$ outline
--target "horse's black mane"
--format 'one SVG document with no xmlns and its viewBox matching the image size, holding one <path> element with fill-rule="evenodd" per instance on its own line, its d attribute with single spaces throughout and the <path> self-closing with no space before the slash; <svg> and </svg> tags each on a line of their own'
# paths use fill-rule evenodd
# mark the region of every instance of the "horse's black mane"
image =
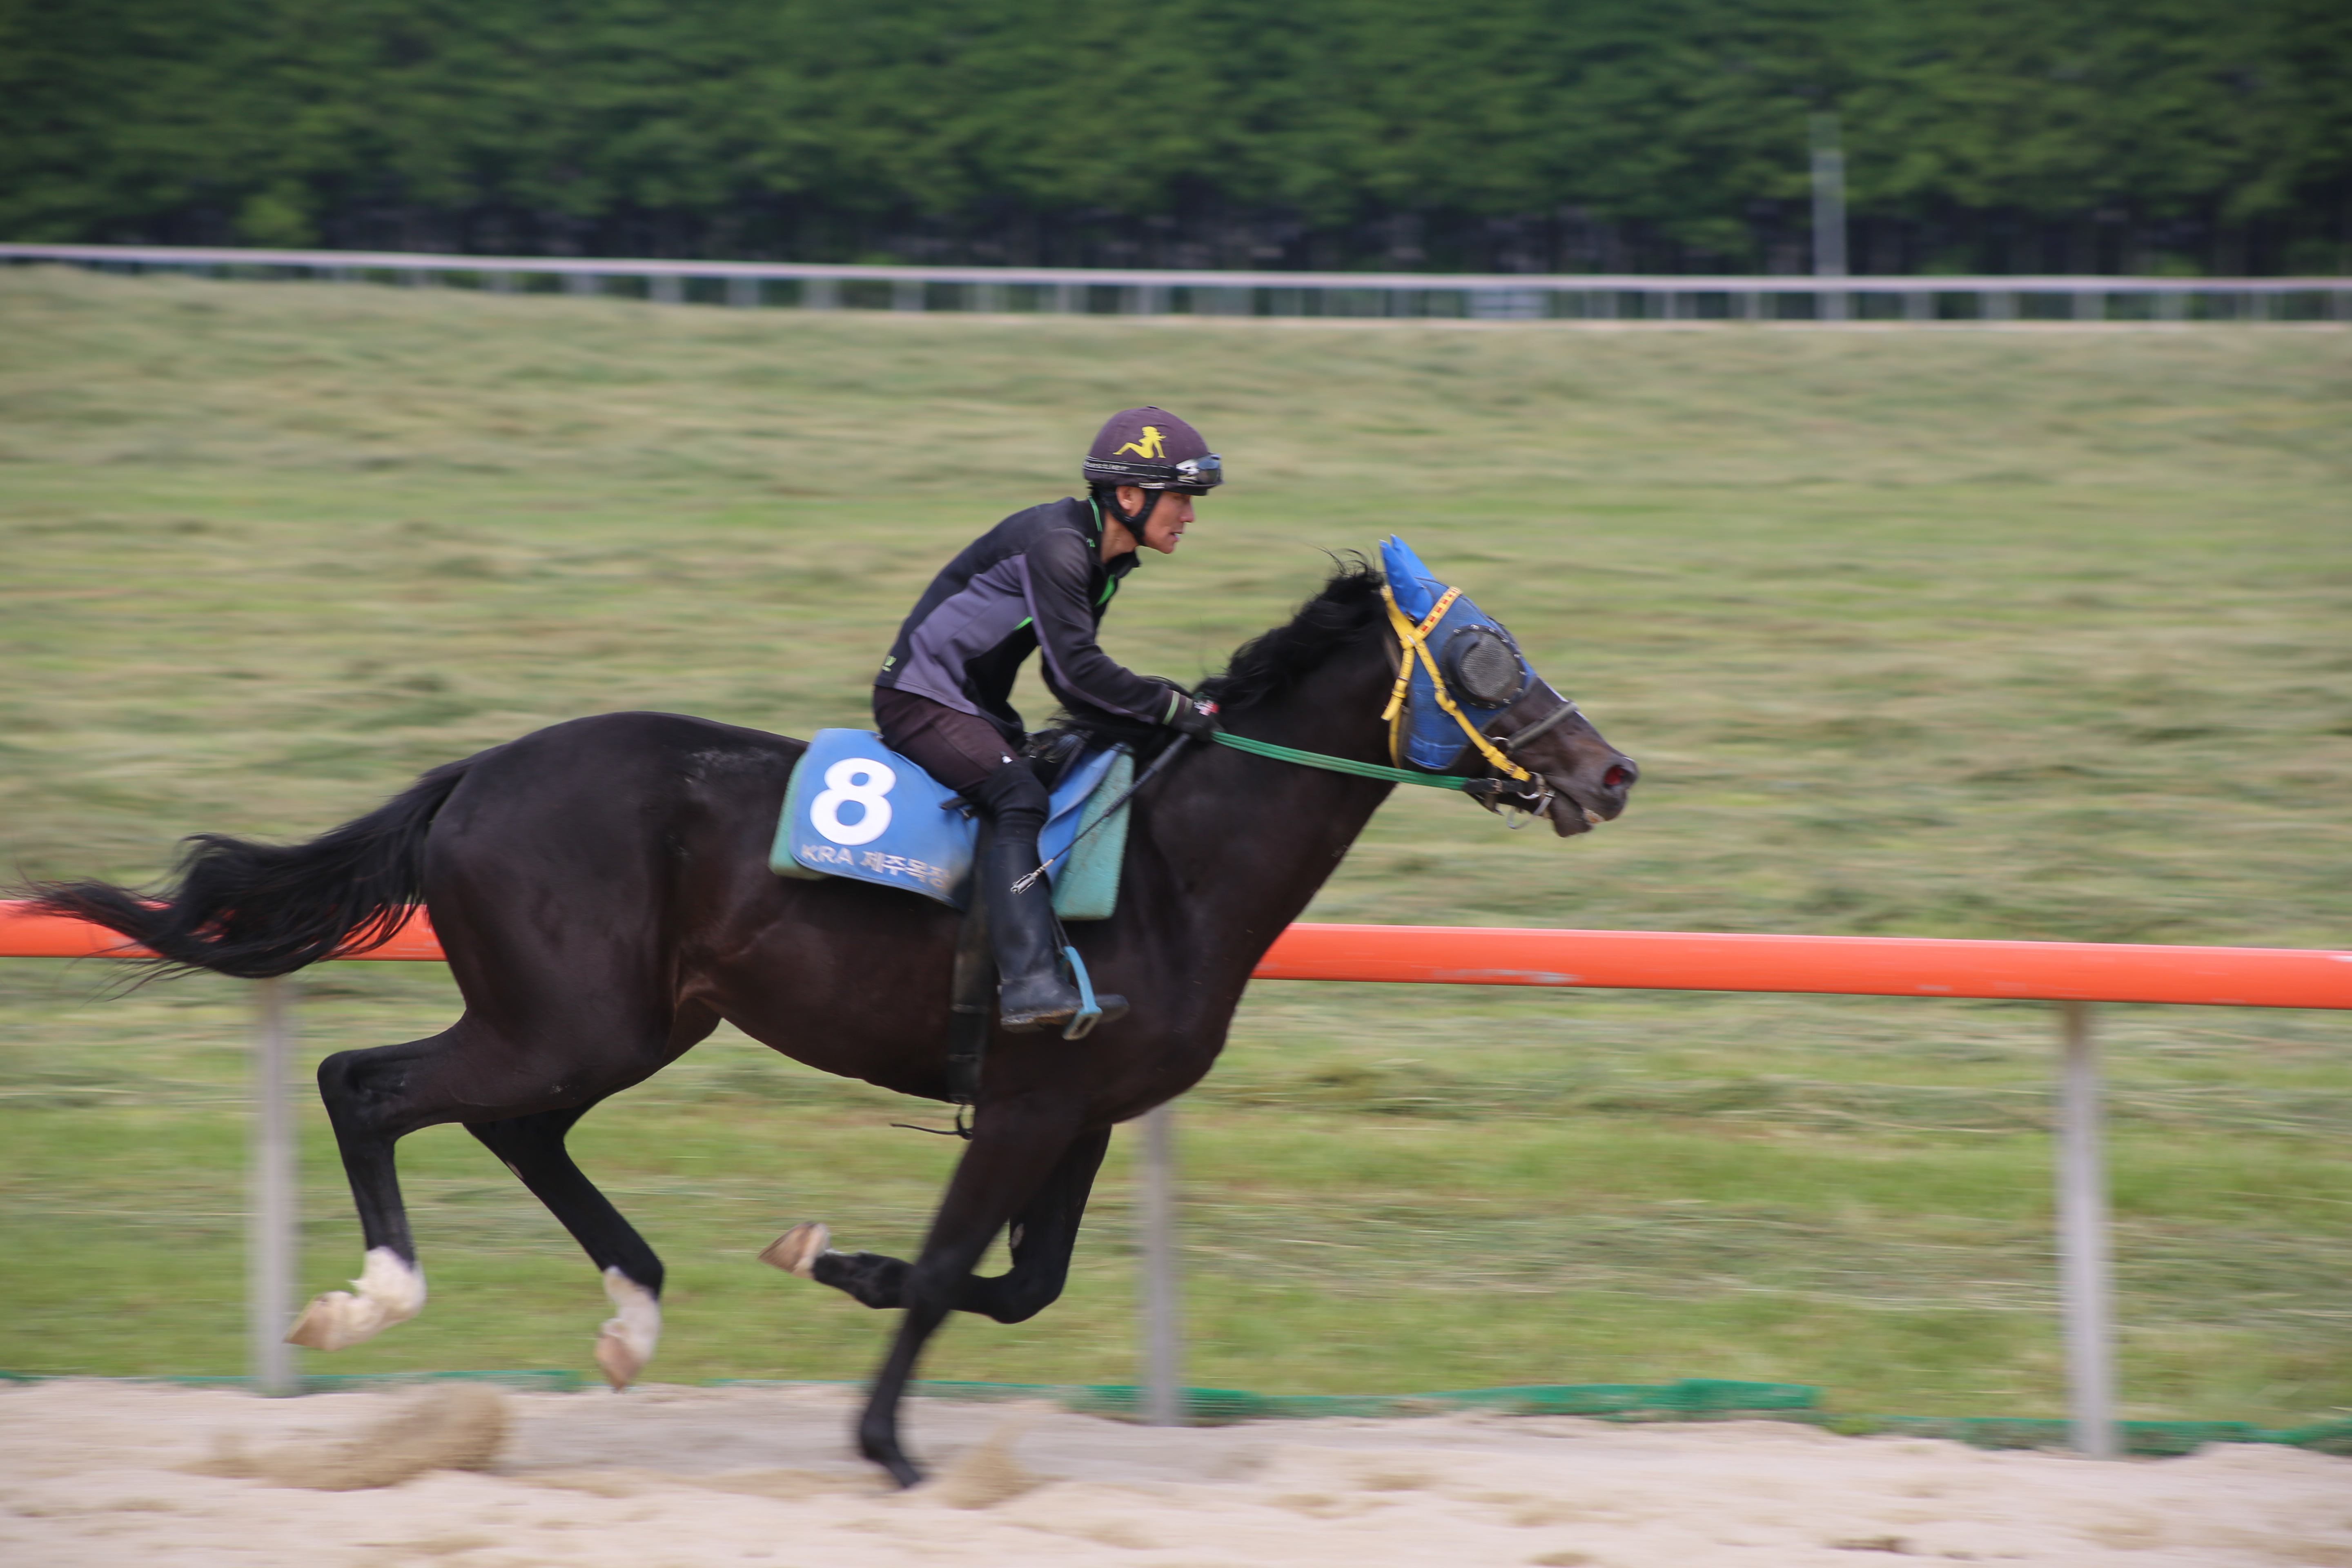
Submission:
<svg viewBox="0 0 2352 1568">
<path fill-rule="evenodd" d="M 1382 574 L 1360 559 L 1339 563 L 1318 594 L 1302 603 L 1290 622 L 1265 631 L 1239 647 L 1223 671 L 1202 683 L 1198 693 L 1238 710 L 1276 695 L 1316 670 L 1381 618 Z"/>
<path fill-rule="evenodd" d="M 1238 647 L 1223 671 L 1201 682 L 1196 692 L 1230 710 L 1241 710 L 1281 693 L 1318 669 L 1381 620 L 1382 574 L 1360 557 L 1341 560 L 1318 593 L 1300 605 L 1290 621 L 1264 632 Z M 1126 740 L 1150 752 L 1170 733 L 1158 726 L 1142 727 L 1089 709 L 1057 715 L 1056 724 L 1108 739 Z"/>
</svg>

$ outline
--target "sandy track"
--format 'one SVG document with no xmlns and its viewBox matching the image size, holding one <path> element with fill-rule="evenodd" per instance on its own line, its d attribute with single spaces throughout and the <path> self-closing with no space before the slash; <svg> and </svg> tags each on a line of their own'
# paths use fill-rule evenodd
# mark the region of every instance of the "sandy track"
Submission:
<svg viewBox="0 0 2352 1568">
<path fill-rule="evenodd" d="M 0 1391 L 0 1563 L 56 1568 L 298 1564 L 304 1568 L 787 1565 L 1044 1564 L 1589 1564 L 1629 1568 L 1855 1568 L 1903 1559 L 2147 1568 L 2352 1568 L 2352 1462 L 2293 1450 L 2231 1446 L 2183 1459 L 2110 1464 L 1906 1439 L 1845 1439 L 1772 1422 L 1633 1428 L 1566 1418 L 1461 1415 L 1400 1421 L 1326 1420 L 1168 1433 L 1040 1409 L 918 1401 L 909 1414 L 912 1441 L 942 1479 L 915 1494 L 887 1494 L 846 1452 L 848 1391 L 651 1388 L 626 1394 L 506 1395 L 510 1436 L 489 1472 L 436 1471 L 388 1489 L 323 1492 L 193 1473 L 226 1437 L 255 1448 L 345 1440 L 417 1396 L 356 1393 L 269 1402 L 229 1392 L 61 1382 Z"/>
</svg>

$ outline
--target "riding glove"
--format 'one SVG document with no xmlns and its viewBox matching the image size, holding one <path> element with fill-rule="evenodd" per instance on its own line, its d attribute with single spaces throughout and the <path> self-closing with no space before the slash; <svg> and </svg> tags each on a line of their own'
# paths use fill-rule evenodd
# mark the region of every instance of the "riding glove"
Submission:
<svg viewBox="0 0 2352 1568">
<path fill-rule="evenodd" d="M 1205 739 L 1218 729 L 1213 703 L 1203 706 L 1200 700 L 1188 698 L 1178 704 L 1167 721 L 1168 726 L 1189 739 Z"/>
</svg>

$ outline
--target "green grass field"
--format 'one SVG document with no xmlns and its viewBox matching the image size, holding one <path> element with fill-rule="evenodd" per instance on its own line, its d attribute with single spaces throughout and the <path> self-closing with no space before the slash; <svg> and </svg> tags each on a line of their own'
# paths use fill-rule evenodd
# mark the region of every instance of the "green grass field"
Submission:
<svg viewBox="0 0 2352 1568">
<path fill-rule="evenodd" d="M 1632 812 L 1588 839 L 1520 834 L 1431 791 L 1394 799 L 1311 912 L 1323 919 L 2352 946 L 2352 333 L 2330 330 L 1693 331 L 751 312 L 436 290 L 122 279 L 0 272 L 0 867 L 148 879 L 192 830 L 302 837 L 365 810 L 424 767 L 565 716 L 653 706 L 791 731 L 865 721 L 866 679 L 930 570 L 1004 511 L 1068 491 L 1076 451 L 1108 408 L 1152 400 L 1202 424 L 1234 474 L 1172 562 L 1153 558 L 1123 595 L 1106 640 L 1137 668 L 1192 678 L 1310 590 L 1336 552 L 1399 531 L 1495 613 L 1646 773 Z M 1846 1411 L 2037 1415 L 2061 1408 L 2046 1134 L 2053 1020 L 2034 1005 L 1288 984 L 1255 988 L 1223 1063 L 1182 1108 L 1191 1382 L 1300 1393 L 1712 1376 L 1810 1382 Z M 2287 1421 L 2352 1409 L 2352 1024 L 2340 1015 L 2113 1007 L 2099 1015 L 2111 1064 L 2126 1414 Z M 245 986 L 201 978 L 110 999 L 96 966 L 0 963 L 0 1223 L 10 1264 L 0 1368 L 117 1373 L 239 1371 Z M 886 1124 L 930 1109 L 813 1074 L 727 1033 L 586 1122 L 575 1143 L 673 1268 L 659 1378 L 862 1376 L 887 1321 L 753 1261 L 784 1225 L 822 1216 L 848 1247 L 911 1247 L 954 1151 Z M 586 1365 L 604 1299 L 572 1243 L 462 1131 L 435 1129 L 403 1146 L 433 1302 L 423 1318 L 313 1370 Z M 938 1342 L 931 1375 L 1056 1383 L 1131 1379 L 1134 1300 L 1123 1139 L 1063 1303 L 1020 1329 L 960 1322 Z M 456 1005 L 438 966 L 338 964 L 302 978 L 306 1053 L 431 1033 Z M 358 1237 L 321 1120 L 305 1122 L 306 1289 L 356 1270 Z"/>
</svg>

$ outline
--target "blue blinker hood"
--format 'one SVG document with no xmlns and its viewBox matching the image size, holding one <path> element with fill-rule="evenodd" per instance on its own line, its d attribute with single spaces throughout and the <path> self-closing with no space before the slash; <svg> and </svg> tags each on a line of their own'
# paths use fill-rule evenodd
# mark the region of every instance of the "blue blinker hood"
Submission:
<svg viewBox="0 0 2352 1568">
<path fill-rule="evenodd" d="M 1481 730 L 1520 698 L 1535 677 L 1507 630 L 1460 595 L 1426 635 L 1427 647 L 1446 677 L 1447 693 L 1463 716 Z M 1470 743 L 1460 724 L 1439 706 L 1429 668 L 1416 657 L 1397 731 L 1400 763 L 1433 771 L 1447 771 Z M 1398 608 L 1418 626 L 1448 590 L 1400 537 L 1391 536 L 1381 544 L 1381 565 Z M 1517 679 L 1504 681 L 1509 693 L 1496 700 L 1493 672 L 1503 668 L 1494 645 L 1496 639 L 1517 663 Z M 1488 676 L 1482 689 L 1476 672 Z"/>
</svg>

